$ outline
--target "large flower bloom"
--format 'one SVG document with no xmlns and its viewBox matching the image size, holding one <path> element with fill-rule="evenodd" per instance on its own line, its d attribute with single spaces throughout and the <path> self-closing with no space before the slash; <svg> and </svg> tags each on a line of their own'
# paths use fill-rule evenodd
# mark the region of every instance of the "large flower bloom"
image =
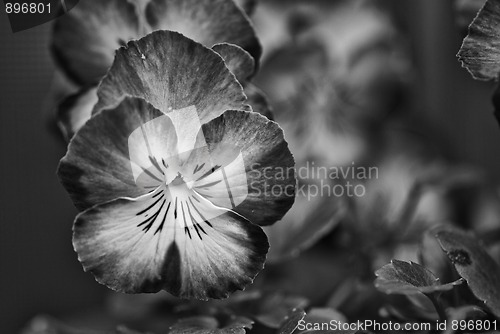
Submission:
<svg viewBox="0 0 500 334">
<path fill-rule="evenodd" d="M 175 32 L 157 31 L 118 50 L 115 61 L 99 86 L 96 113 L 76 134 L 71 141 L 66 155 L 61 161 L 58 172 L 64 186 L 81 212 L 75 220 L 73 243 L 85 270 L 92 272 L 98 281 L 115 290 L 131 293 L 165 290 L 179 297 L 200 299 L 221 298 L 248 285 L 262 268 L 268 248 L 267 238 L 259 225 L 269 225 L 280 219 L 292 205 L 295 194 L 295 178 L 293 158 L 278 125 L 257 113 L 248 111 L 241 86 L 217 53 Z"/>
<path fill-rule="evenodd" d="M 141 37 L 155 30 L 167 30 L 176 31 L 214 50 L 224 58 L 231 71 L 235 63 L 245 63 L 247 73 L 233 73 L 243 82 L 255 72 L 261 53 L 261 47 L 248 17 L 232 0 L 87 0 L 82 2 L 66 15 L 57 20 L 55 24 L 52 45 L 53 54 L 64 74 L 81 88 L 70 96 L 59 106 L 57 115 L 58 125 L 67 140 L 91 117 L 91 110 L 97 99 L 96 95 L 97 85 L 112 64 L 116 49 L 130 41 Z M 257 102 L 262 99 L 261 93 L 250 88 L 246 95 L 257 98 L 255 110 L 268 110 Z"/>
</svg>

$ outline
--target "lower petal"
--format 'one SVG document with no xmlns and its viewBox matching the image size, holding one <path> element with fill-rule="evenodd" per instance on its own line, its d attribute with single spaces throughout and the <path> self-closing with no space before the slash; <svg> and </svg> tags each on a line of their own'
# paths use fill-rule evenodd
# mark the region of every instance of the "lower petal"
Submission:
<svg viewBox="0 0 500 334">
<path fill-rule="evenodd" d="M 162 289 L 182 298 L 192 298 L 204 300 L 211 298 L 226 298 L 231 292 L 244 289 L 254 278 L 262 268 L 268 248 L 267 238 L 261 228 L 252 224 L 237 214 L 215 206 L 202 197 L 179 186 L 174 185 L 160 188 L 151 193 L 136 199 L 118 199 L 89 209 L 78 216 L 75 223 L 73 243 L 84 269 L 93 273 L 97 281 L 115 290 L 128 293 L 156 292 Z"/>
</svg>

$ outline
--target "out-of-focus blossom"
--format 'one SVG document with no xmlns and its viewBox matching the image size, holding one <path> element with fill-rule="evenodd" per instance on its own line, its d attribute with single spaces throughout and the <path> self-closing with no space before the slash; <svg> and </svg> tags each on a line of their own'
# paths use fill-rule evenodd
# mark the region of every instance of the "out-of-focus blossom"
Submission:
<svg viewBox="0 0 500 334">
<path fill-rule="evenodd" d="M 229 293 L 242 289 L 250 283 L 263 266 L 268 247 L 266 235 L 259 226 L 272 224 L 281 218 L 292 205 L 295 195 L 294 161 L 279 125 L 256 113 L 245 111 L 245 97 L 241 87 L 217 53 L 177 33 L 165 31 L 157 31 L 119 50 L 114 63 L 99 86 L 96 108 L 99 112 L 89 120 L 73 138 L 58 170 L 62 182 L 80 212 L 75 221 L 73 243 L 85 270 L 92 272 L 98 281 L 115 290 L 131 293 L 165 290 L 179 297 L 202 299 L 227 297 Z M 273 186 L 282 189 L 281 193 L 272 192 Z"/>
<path fill-rule="evenodd" d="M 296 159 L 299 172 L 299 184 L 296 204 L 285 217 L 286 224 L 270 226 L 267 230 L 271 243 L 270 260 L 279 260 L 292 256 L 309 247 L 334 228 L 343 218 L 346 212 L 346 194 L 342 194 L 338 189 L 346 189 L 346 179 L 318 175 L 318 170 L 329 170 L 341 167 L 355 167 L 364 163 L 377 149 L 376 145 L 384 122 L 399 105 L 405 83 L 409 81 L 410 67 L 401 45 L 401 40 L 387 16 L 380 11 L 359 2 L 340 2 L 327 5 L 310 2 L 289 4 L 281 14 L 285 16 L 286 23 L 283 28 L 289 38 L 278 37 L 282 43 L 267 55 L 261 69 L 254 80 L 270 97 L 271 104 L 275 109 L 274 118 L 283 128 Z M 255 15 L 256 29 L 259 30 L 259 24 L 275 24 L 270 17 L 259 18 L 259 8 Z M 264 45 L 270 44 L 263 40 Z"/>
<path fill-rule="evenodd" d="M 478 172 L 471 168 L 451 165 L 430 152 L 429 148 L 396 134 L 396 138 L 390 137 L 393 142 L 380 157 L 370 163 L 378 168 L 378 176 L 365 182 L 366 193 L 360 197 L 353 197 L 352 210 L 353 215 L 345 227 L 359 237 L 355 243 L 360 245 L 372 257 L 374 268 L 381 267 L 393 258 L 417 262 L 421 238 L 425 231 L 435 226 L 445 223 L 481 230 L 487 230 L 497 224 L 500 213 L 494 202 L 498 203 Z"/>
</svg>

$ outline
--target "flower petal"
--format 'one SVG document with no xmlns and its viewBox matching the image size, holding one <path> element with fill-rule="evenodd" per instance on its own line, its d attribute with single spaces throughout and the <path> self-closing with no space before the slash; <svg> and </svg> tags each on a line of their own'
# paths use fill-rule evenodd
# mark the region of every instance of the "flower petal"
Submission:
<svg viewBox="0 0 500 334">
<path fill-rule="evenodd" d="M 97 87 L 95 86 L 89 88 L 80 90 L 80 91 L 67 97 L 59 106 L 57 112 L 57 124 L 65 139 L 69 141 L 80 128 L 90 119 L 93 107 L 97 102 Z"/>
<path fill-rule="evenodd" d="M 236 77 L 239 82 L 243 84 L 254 74 L 256 69 L 254 60 L 249 53 L 240 47 L 236 45 L 227 43 L 221 43 L 213 46 L 212 49 L 220 55 L 224 60 L 226 65 L 229 69 Z"/>
<path fill-rule="evenodd" d="M 70 11 L 55 21 L 52 45 L 55 57 L 71 78 L 80 84 L 96 84 L 106 72 L 113 62 L 114 51 L 129 40 L 140 36 L 140 24 L 135 5 L 128 1 L 118 0 L 86 0 L 81 2 Z"/>
<path fill-rule="evenodd" d="M 144 194 L 157 187 L 162 180 L 163 167 L 159 166 L 164 152 L 176 152 L 177 139 L 171 122 L 167 116 L 140 99 L 126 98 L 116 109 L 106 110 L 91 118 L 73 138 L 69 145 L 67 154 L 60 162 L 58 174 L 64 186 L 69 193 L 77 207 L 81 210 L 88 208 L 94 205 L 120 197 L 136 197 Z M 141 135 L 136 136 L 138 128 Z M 153 120 L 157 122 L 148 123 Z"/>
<path fill-rule="evenodd" d="M 281 128 L 274 122 L 254 112 L 234 111 L 227 111 L 221 116 L 202 126 L 202 130 L 198 136 L 199 140 L 207 142 L 209 155 L 214 166 L 224 166 L 224 172 L 228 187 L 231 191 L 244 199 L 239 205 L 234 198 L 235 211 L 258 225 L 269 225 L 282 218 L 294 202 L 296 181 L 293 157 L 284 138 Z M 205 178 L 197 179 L 196 189 L 210 200 L 215 205 L 232 208 L 227 206 L 228 194 L 222 182 L 203 190 L 203 182 L 208 183 L 221 180 L 222 172 L 217 175 L 207 174 Z M 217 168 L 213 173 L 219 173 Z M 199 161 L 200 165 L 205 161 Z"/>
<path fill-rule="evenodd" d="M 262 268 L 268 248 L 267 238 L 261 228 L 249 222 L 238 214 L 215 206 L 201 196 L 190 190 L 185 183 L 174 184 L 175 182 L 136 199 L 121 198 L 91 208 L 81 213 L 75 221 L 73 243 L 84 269 L 93 273 L 97 281 L 115 290 L 128 293 L 156 292 L 162 289 L 182 298 L 194 298 L 204 300 L 211 298 L 226 298 L 230 292 L 243 289 L 250 283 Z"/>
<path fill-rule="evenodd" d="M 201 123 L 205 123 L 228 109 L 245 109 L 245 98 L 240 85 L 224 64 L 223 60 L 213 51 L 175 32 L 165 31 L 156 31 L 137 41 L 132 41 L 128 43 L 126 48 L 122 48 L 117 51 L 115 61 L 98 88 L 98 94 L 99 100 L 93 111 L 95 113 L 109 106 L 116 105 L 124 96 L 129 95 L 143 98 L 164 113 L 193 106 L 196 108 Z"/>
<path fill-rule="evenodd" d="M 500 72 L 500 33 L 498 29 L 498 25 L 500 21 L 500 1 L 492 0 L 488 0 L 485 4 L 469 27 L 469 32 L 463 43 L 457 56 L 462 63 L 462 66 L 466 68 L 476 80 L 496 80 Z"/>
<path fill-rule="evenodd" d="M 253 28 L 246 14 L 231 0 L 152 0 L 148 5 L 146 9 L 146 17 L 148 22 L 154 30 L 167 30 L 176 31 L 208 47 L 222 42 L 226 42 L 238 45 L 250 53 L 258 63 L 262 50 Z"/>
<path fill-rule="evenodd" d="M 270 119 L 270 120 L 274 120 L 274 118 L 271 105 L 267 97 L 263 91 L 259 88 L 251 83 L 247 83 L 244 88 L 244 91 L 247 96 L 247 102 L 251 107 L 253 111 L 258 113 Z"/>
</svg>

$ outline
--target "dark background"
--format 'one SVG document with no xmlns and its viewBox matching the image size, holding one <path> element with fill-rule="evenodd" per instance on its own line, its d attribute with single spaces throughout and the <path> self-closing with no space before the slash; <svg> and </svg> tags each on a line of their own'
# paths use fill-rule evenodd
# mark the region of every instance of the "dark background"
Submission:
<svg viewBox="0 0 500 334">
<path fill-rule="evenodd" d="M 41 313 L 62 317 L 81 312 L 101 304 L 106 289 L 95 282 L 92 276 L 83 272 L 71 245 L 71 225 L 76 212 L 55 174 L 58 161 L 64 154 L 64 146 L 48 131 L 45 107 L 54 69 L 48 50 L 50 23 L 13 34 L 3 7 L 0 16 L 0 242 L 0 333 L 16 333 L 33 316 Z M 428 120 L 432 126 L 428 136 L 443 142 L 448 158 L 478 167 L 486 172 L 493 182 L 500 180 L 500 131 L 493 117 L 490 99 L 494 86 L 488 83 L 475 82 L 456 60 L 455 55 L 459 49 L 462 37 L 454 24 L 450 0 L 394 0 L 385 2 L 392 8 L 397 23 L 407 32 L 414 62 L 416 67 L 413 94 L 415 108 L 411 112 Z"/>
</svg>

